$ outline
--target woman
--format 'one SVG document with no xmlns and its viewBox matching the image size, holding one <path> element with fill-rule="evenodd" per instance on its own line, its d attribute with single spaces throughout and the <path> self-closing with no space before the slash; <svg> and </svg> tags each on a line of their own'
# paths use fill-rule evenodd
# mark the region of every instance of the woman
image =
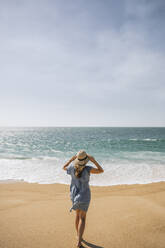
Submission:
<svg viewBox="0 0 165 248">
<path fill-rule="evenodd" d="M 95 159 L 84 151 L 80 150 L 77 154 L 70 159 L 63 167 L 63 169 L 67 171 L 67 174 L 71 175 L 70 195 L 72 202 L 72 207 L 70 210 L 70 212 L 73 208 L 76 212 L 76 216 L 75 225 L 78 237 L 78 240 L 77 247 L 81 247 L 82 236 L 85 228 L 86 215 L 89 205 L 91 197 L 90 191 L 89 184 L 90 173 L 94 174 L 98 174 L 104 172 L 103 168 L 101 167 Z M 89 160 L 95 164 L 97 168 L 95 168 L 86 165 Z M 70 164 L 70 163 L 74 161 L 74 164 Z"/>
</svg>

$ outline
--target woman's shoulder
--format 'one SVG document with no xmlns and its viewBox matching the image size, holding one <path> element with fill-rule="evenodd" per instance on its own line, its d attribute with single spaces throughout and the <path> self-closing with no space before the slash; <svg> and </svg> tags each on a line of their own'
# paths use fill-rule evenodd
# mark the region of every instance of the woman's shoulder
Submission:
<svg viewBox="0 0 165 248">
<path fill-rule="evenodd" d="M 72 162 L 67 168 L 67 174 L 70 174 L 71 175 L 74 170 L 74 166 Z"/>
</svg>

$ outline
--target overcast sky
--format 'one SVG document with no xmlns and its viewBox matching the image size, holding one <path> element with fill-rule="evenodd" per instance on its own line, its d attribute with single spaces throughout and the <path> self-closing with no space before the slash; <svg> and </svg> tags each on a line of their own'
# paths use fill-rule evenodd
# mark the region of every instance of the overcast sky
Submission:
<svg viewBox="0 0 165 248">
<path fill-rule="evenodd" d="M 0 0 L 0 126 L 165 126 L 165 25 L 165 0 L 159 0 L 39 0 Z"/>
</svg>

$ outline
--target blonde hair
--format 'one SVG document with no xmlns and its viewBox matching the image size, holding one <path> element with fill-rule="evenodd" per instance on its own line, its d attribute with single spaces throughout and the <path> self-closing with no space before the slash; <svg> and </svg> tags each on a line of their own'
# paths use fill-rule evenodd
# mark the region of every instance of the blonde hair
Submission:
<svg viewBox="0 0 165 248">
<path fill-rule="evenodd" d="M 83 165 L 78 165 L 78 164 L 74 166 L 75 168 L 75 176 L 78 178 L 80 178 L 83 171 L 85 167 L 85 165 L 81 166 Z"/>
</svg>

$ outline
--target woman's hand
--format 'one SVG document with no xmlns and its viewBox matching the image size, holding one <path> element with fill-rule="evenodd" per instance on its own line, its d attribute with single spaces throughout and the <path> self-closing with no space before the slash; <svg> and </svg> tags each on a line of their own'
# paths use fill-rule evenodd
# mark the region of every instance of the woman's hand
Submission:
<svg viewBox="0 0 165 248">
<path fill-rule="evenodd" d="M 64 171 L 65 169 L 66 171 L 66 167 L 73 161 L 78 157 L 75 155 L 63 166 Z"/>
<path fill-rule="evenodd" d="M 89 171 L 94 174 L 100 173 L 103 173 L 104 172 L 103 168 L 99 165 L 99 163 L 94 159 L 95 158 L 87 154 L 88 157 L 90 161 L 94 163 L 96 165 L 97 169 L 95 168 L 93 168 Z"/>
<path fill-rule="evenodd" d="M 88 154 L 87 155 L 90 161 L 94 163 L 95 160 L 94 157 L 93 157 Z"/>
<path fill-rule="evenodd" d="M 70 162 L 74 161 L 77 157 L 75 154 L 70 160 Z"/>
</svg>

